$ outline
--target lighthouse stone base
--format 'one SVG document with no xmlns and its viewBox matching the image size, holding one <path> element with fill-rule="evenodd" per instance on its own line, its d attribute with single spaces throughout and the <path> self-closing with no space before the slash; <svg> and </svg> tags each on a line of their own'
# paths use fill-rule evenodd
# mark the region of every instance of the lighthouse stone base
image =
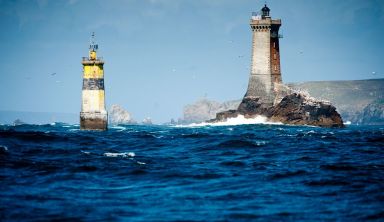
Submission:
<svg viewBox="0 0 384 222">
<path fill-rule="evenodd" d="M 107 112 L 103 113 L 99 112 L 81 112 L 80 115 L 80 129 L 85 130 L 107 130 L 108 121 L 108 117 Z"/>
</svg>

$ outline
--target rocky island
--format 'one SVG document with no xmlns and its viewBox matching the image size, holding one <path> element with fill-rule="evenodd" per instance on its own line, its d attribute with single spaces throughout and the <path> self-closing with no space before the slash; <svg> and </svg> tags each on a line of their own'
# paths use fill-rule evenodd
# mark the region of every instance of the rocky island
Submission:
<svg viewBox="0 0 384 222">
<path fill-rule="evenodd" d="M 109 121 L 111 125 L 128 124 L 136 124 L 137 122 L 132 118 L 131 114 L 122 107 L 119 105 L 114 104 L 114 105 L 111 106 L 109 113 Z"/>
<path fill-rule="evenodd" d="M 260 14 L 254 13 L 251 18 L 250 23 L 253 38 L 252 43 L 251 69 L 247 92 L 236 110 L 230 110 L 217 113 L 215 119 L 210 120 L 210 122 L 222 121 L 242 115 L 246 118 L 253 118 L 259 115 L 267 117 L 269 121 L 298 125 L 309 125 L 325 127 L 343 127 L 344 125 L 341 117 L 334 106 L 327 102 L 313 98 L 306 94 L 301 92 L 296 92 L 282 83 L 282 79 L 280 63 L 280 53 L 279 40 L 281 37 L 279 30 L 281 23 L 281 19 L 272 19 L 270 15 L 270 9 L 265 5 L 261 10 Z"/>
<path fill-rule="evenodd" d="M 229 118 L 234 118 L 241 114 L 246 118 L 254 118 L 257 116 L 266 116 L 270 122 L 280 122 L 285 124 L 300 125 L 310 125 L 324 127 L 344 127 L 342 119 L 340 115 L 336 110 L 336 108 L 326 101 L 320 101 L 306 95 L 298 93 L 294 93 L 284 97 L 278 104 L 271 106 L 265 106 L 265 104 L 261 103 L 258 97 L 250 98 L 252 97 L 245 97 L 240 104 L 237 110 L 230 110 L 217 113 L 215 119 L 209 120 L 211 122 L 225 121 Z"/>
</svg>

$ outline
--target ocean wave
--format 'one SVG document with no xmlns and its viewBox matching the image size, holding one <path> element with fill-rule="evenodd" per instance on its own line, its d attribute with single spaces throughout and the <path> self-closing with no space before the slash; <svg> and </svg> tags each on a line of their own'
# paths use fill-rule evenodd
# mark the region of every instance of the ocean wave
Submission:
<svg viewBox="0 0 384 222">
<path fill-rule="evenodd" d="M 119 131 L 123 131 L 127 129 L 126 127 L 118 125 L 113 125 L 115 126 L 109 126 L 109 129 L 115 129 Z"/>
<path fill-rule="evenodd" d="M 116 153 L 107 152 L 107 153 L 102 154 L 107 157 L 124 157 L 122 158 L 127 157 L 135 157 L 135 153 L 134 152 L 130 152 Z"/>
<path fill-rule="evenodd" d="M 0 154 L 4 154 L 8 152 L 8 147 L 6 146 L 0 145 Z"/>
<path fill-rule="evenodd" d="M 176 125 L 176 127 L 195 127 L 214 126 L 226 126 L 245 125 L 261 124 L 274 125 L 282 125 L 282 123 L 278 122 L 272 122 L 268 121 L 267 117 L 259 115 L 253 118 L 247 118 L 246 119 L 244 115 L 238 115 L 237 117 L 233 118 L 229 118 L 225 121 L 218 122 L 214 122 L 210 123 L 211 122 L 194 123 L 187 125 Z"/>
</svg>

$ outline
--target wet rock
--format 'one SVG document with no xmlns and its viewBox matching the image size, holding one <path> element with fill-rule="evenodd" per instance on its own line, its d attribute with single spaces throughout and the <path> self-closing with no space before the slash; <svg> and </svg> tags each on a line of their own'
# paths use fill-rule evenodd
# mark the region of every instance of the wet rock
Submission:
<svg viewBox="0 0 384 222">
<path fill-rule="evenodd" d="M 223 121 L 229 118 L 233 118 L 239 115 L 243 115 L 247 118 L 253 118 L 260 115 L 267 117 L 269 121 L 295 125 L 310 125 L 324 127 L 344 127 L 342 119 L 340 115 L 336 110 L 336 108 L 327 102 L 318 100 L 303 94 L 297 93 L 293 93 L 284 97 L 280 102 L 275 105 L 262 104 L 258 98 L 245 97 L 242 101 L 237 110 L 231 110 L 218 113 L 217 114 L 215 119 L 210 120 L 210 122 L 214 122 Z"/>
<path fill-rule="evenodd" d="M 344 127 L 343 122 L 341 117 L 334 106 L 324 101 L 320 101 L 297 93 L 293 93 L 283 98 L 280 103 L 268 109 L 267 116 L 271 121 L 280 122 L 287 124 L 300 125 L 309 125 L 325 127 Z"/>
<path fill-rule="evenodd" d="M 237 110 L 240 114 L 245 116 L 246 118 L 249 117 L 253 117 L 256 115 L 260 115 L 264 113 L 267 113 L 268 108 L 272 106 L 270 105 L 268 105 L 261 102 L 258 97 L 244 97 L 239 106 Z"/>
</svg>

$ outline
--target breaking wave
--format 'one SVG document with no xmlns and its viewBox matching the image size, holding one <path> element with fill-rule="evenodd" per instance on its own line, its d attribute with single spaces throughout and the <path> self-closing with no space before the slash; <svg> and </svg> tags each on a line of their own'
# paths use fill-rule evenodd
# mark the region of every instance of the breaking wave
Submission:
<svg viewBox="0 0 384 222">
<path fill-rule="evenodd" d="M 135 153 L 131 152 L 115 153 L 108 152 L 103 154 L 103 155 L 107 157 L 135 157 Z"/>
<path fill-rule="evenodd" d="M 211 122 L 193 123 L 188 125 L 184 125 L 180 127 L 194 127 L 213 126 L 229 126 L 242 125 L 259 124 L 278 125 L 282 125 L 282 123 L 278 122 L 272 122 L 268 121 L 267 117 L 259 115 L 254 118 L 245 118 L 244 115 L 238 115 L 237 117 L 233 118 L 229 118 L 225 121 L 219 122 L 215 122 L 209 123 Z"/>
<path fill-rule="evenodd" d="M 264 116 L 250 119 L 240 116 L 224 122 L 199 125 L 224 125 L 219 127 L 188 127 L 178 128 L 165 125 L 126 125 L 110 128 L 107 132 L 79 131 L 79 126 L 60 124 L 0 126 L 0 213 L 0 221 L 25 221 L 32 217 L 34 221 L 116 221 L 152 221 L 157 220 L 178 221 L 182 219 L 188 221 L 298 221 L 325 220 L 353 221 L 380 220 L 383 216 L 384 126 L 362 126 L 352 125 L 345 128 L 326 128 L 302 126 L 271 125 Z"/>
</svg>

